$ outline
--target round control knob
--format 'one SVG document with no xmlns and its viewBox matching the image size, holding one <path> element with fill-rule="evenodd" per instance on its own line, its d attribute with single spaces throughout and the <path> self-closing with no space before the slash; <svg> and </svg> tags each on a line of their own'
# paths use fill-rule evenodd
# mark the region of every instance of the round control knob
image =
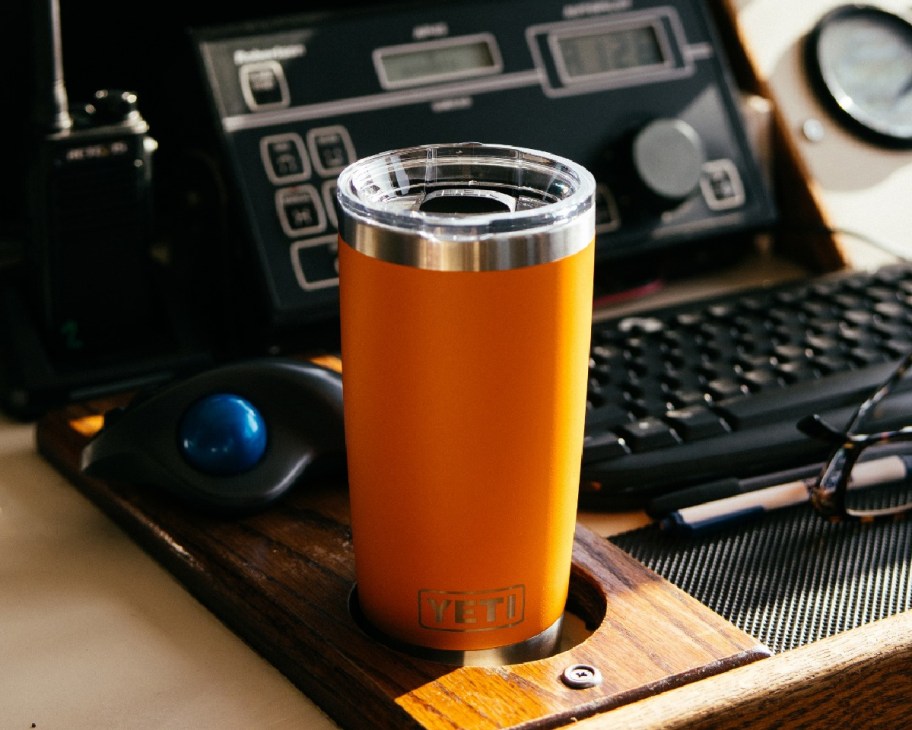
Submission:
<svg viewBox="0 0 912 730">
<path fill-rule="evenodd" d="M 685 199 L 698 187 L 702 169 L 706 157 L 702 140 L 690 124 L 680 119 L 656 119 L 637 132 L 633 140 L 632 156 L 635 172 L 650 193 L 666 204 L 676 203 Z"/>
<path fill-rule="evenodd" d="M 188 408 L 179 425 L 178 435 L 179 451 L 191 466 L 209 475 L 230 476 L 248 471 L 258 464 L 265 454 L 267 443 L 267 429 L 262 416 L 256 407 L 246 399 L 230 393 L 217 393 L 199 400 Z"/>
</svg>

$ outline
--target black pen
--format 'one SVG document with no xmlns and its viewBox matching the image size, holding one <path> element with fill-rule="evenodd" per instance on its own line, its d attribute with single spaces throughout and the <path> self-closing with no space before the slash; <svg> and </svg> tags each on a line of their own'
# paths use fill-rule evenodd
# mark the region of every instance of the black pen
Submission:
<svg viewBox="0 0 912 730">
<path fill-rule="evenodd" d="M 824 465 L 817 463 L 747 478 L 724 478 L 686 488 L 653 498 L 645 508 L 648 515 L 654 518 L 660 518 L 680 509 L 766 488 L 788 482 L 811 478 L 819 474 Z"/>
<path fill-rule="evenodd" d="M 769 487 L 680 509 L 671 513 L 658 522 L 662 529 L 693 535 L 728 526 L 759 516 L 769 511 L 803 503 L 809 500 L 808 488 L 810 479 L 797 479 Z M 912 456 L 894 455 L 856 464 L 849 485 L 850 489 L 862 488 L 907 479 L 912 475 Z"/>
</svg>

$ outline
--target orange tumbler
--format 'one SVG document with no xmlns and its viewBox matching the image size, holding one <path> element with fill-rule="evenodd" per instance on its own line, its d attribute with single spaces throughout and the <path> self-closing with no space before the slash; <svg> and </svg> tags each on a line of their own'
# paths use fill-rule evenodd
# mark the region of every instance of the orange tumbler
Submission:
<svg viewBox="0 0 912 730">
<path fill-rule="evenodd" d="M 345 424 L 356 576 L 355 605 L 371 630 L 388 642 L 418 654 L 456 664 L 499 664 L 540 658 L 556 651 L 568 589 L 583 438 L 592 306 L 594 242 L 594 179 L 582 166 L 556 156 L 516 147 L 466 143 L 407 148 L 362 159 L 345 169 L 338 181 L 340 287 Z"/>
</svg>

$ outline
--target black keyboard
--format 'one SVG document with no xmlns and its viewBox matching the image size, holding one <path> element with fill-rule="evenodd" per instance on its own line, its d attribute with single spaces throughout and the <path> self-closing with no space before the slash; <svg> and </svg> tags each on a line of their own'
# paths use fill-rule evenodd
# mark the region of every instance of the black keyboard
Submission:
<svg viewBox="0 0 912 730">
<path fill-rule="evenodd" d="M 646 507 L 653 498 L 721 478 L 747 478 L 825 460 L 830 447 L 801 433 L 795 426 L 801 418 L 817 412 L 835 426 L 844 426 L 856 408 L 887 376 L 912 346 L 912 265 L 901 264 L 870 271 L 841 272 L 596 322 L 593 328 L 580 504 L 588 508 L 624 509 Z M 892 401 L 889 408 L 871 423 L 871 428 L 892 428 L 912 424 L 912 388 Z"/>
</svg>

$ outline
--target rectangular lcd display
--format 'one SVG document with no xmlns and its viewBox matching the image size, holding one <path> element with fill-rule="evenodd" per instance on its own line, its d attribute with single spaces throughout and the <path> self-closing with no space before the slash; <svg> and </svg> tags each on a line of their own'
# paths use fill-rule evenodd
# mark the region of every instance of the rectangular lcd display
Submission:
<svg viewBox="0 0 912 730">
<path fill-rule="evenodd" d="M 563 64 L 563 71 L 568 82 L 606 74 L 665 66 L 666 61 L 656 29 L 653 24 L 630 27 L 617 28 L 586 34 L 579 34 L 557 39 L 557 48 Z"/>
<path fill-rule="evenodd" d="M 387 88 L 414 85 L 436 81 L 455 79 L 500 71 L 502 66 L 493 38 L 489 36 L 473 36 L 460 39 L 446 39 L 436 42 L 378 49 L 375 53 L 375 62 L 383 84 Z"/>
</svg>

